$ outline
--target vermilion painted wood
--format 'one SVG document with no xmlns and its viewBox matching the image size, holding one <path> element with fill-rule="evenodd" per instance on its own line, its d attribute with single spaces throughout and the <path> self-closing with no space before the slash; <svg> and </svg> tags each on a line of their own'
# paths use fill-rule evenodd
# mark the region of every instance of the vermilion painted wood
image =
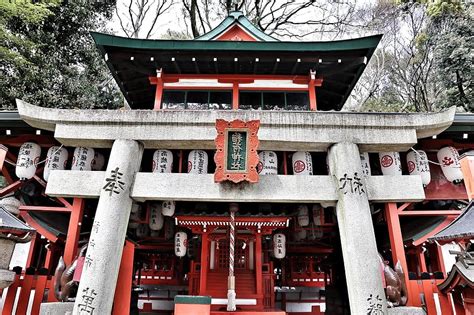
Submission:
<svg viewBox="0 0 474 315">
<path fill-rule="evenodd" d="M 21 282 L 20 277 L 20 275 L 16 275 L 14 279 L 14 281 L 8 288 L 8 289 L 3 306 L 3 308 L 2 315 L 9 315 L 13 314 L 13 308 L 17 291 L 18 288 Z"/>
<path fill-rule="evenodd" d="M 80 198 L 74 198 L 73 203 L 72 209 L 69 209 L 70 213 L 70 218 L 69 222 L 67 235 L 64 252 L 64 260 L 66 265 L 70 265 L 73 261 L 77 253 L 77 248 L 80 234 L 81 226 L 83 215 L 84 204 L 84 200 Z"/>
<path fill-rule="evenodd" d="M 27 275 L 25 274 L 22 282 L 21 285 L 16 312 L 17 315 L 26 315 L 27 310 L 29 301 L 31 299 L 29 299 L 34 280 L 35 275 Z"/>
<path fill-rule="evenodd" d="M 222 41 L 228 40 L 233 41 L 256 41 L 258 40 L 246 32 L 237 24 L 235 24 L 235 25 L 228 29 L 223 33 L 216 38 L 215 39 L 215 40 Z"/>
<path fill-rule="evenodd" d="M 20 216 L 32 227 L 39 233 L 43 236 L 47 238 L 49 240 L 54 243 L 58 240 L 58 237 L 51 233 L 40 225 L 34 220 L 31 217 L 26 211 L 20 211 Z"/>
<path fill-rule="evenodd" d="M 262 268 L 262 237 L 261 233 L 256 233 L 255 236 L 255 262 L 256 284 L 256 289 L 257 295 L 262 295 L 263 293 L 263 289 Z M 261 302 L 257 304 L 262 304 L 262 301 L 258 301 Z"/>
<path fill-rule="evenodd" d="M 134 258 L 135 246 L 131 241 L 126 241 L 122 256 L 119 272 L 117 283 L 119 284 L 116 288 L 114 299 L 113 311 L 112 314 L 115 315 L 127 315 L 130 313 L 131 293 L 133 281 L 133 274 Z"/>
<path fill-rule="evenodd" d="M 436 309 L 434 298 L 432 282 L 435 280 L 422 280 L 422 283 L 423 291 L 425 295 L 425 300 L 427 312 L 429 314 L 437 314 Z"/>
<path fill-rule="evenodd" d="M 71 210 L 70 208 L 62 207 L 58 207 L 38 206 L 33 206 L 23 205 L 19 207 L 20 211 L 36 211 L 55 212 L 71 212 Z"/>
<path fill-rule="evenodd" d="M 234 110 L 238 110 L 239 108 L 239 84 L 237 83 L 233 83 L 232 92 L 232 109 Z"/>
<path fill-rule="evenodd" d="M 31 310 L 31 315 L 37 315 L 39 314 L 40 306 L 42 302 L 46 285 L 48 280 L 48 276 L 44 275 L 45 276 L 37 276 L 35 287 L 35 293 Z"/>
<path fill-rule="evenodd" d="M 451 210 L 413 210 L 415 211 L 405 210 L 407 211 L 403 211 L 398 214 L 400 216 L 448 216 L 452 216 L 456 217 L 460 215 L 463 211 Z"/>
<path fill-rule="evenodd" d="M 47 302 L 58 302 L 54 294 L 54 284 L 55 278 L 53 275 L 47 282 L 48 293 Z"/>
<path fill-rule="evenodd" d="M 215 139 L 216 151 L 214 156 L 214 160 L 216 164 L 216 169 L 214 175 L 214 181 L 216 182 L 231 181 L 235 183 L 238 183 L 242 181 L 247 181 L 251 183 L 255 183 L 258 182 L 259 176 L 257 170 L 257 165 L 259 160 L 257 150 L 259 142 L 258 139 L 258 132 L 260 124 L 260 120 L 253 120 L 245 122 L 241 120 L 228 121 L 221 119 L 216 119 L 216 125 L 217 135 Z M 228 171 L 226 168 L 227 158 L 226 151 L 228 155 L 227 149 L 227 137 L 228 130 L 246 131 L 247 135 L 247 149 L 245 153 L 246 155 L 246 169 L 241 171 Z"/>
<path fill-rule="evenodd" d="M 37 248 L 35 248 L 38 242 L 39 237 L 37 233 L 35 233 L 32 237 L 30 242 L 30 246 L 27 260 L 26 265 L 27 269 L 29 267 L 31 267 L 33 261 L 35 250 Z"/>
<path fill-rule="evenodd" d="M 431 237 L 435 235 L 442 230 L 447 226 L 455 219 L 456 215 L 448 215 L 443 222 L 442 222 L 436 227 L 425 235 L 419 239 L 414 241 L 412 245 L 417 246 L 421 245 L 427 241 Z"/>
<path fill-rule="evenodd" d="M 207 288 L 207 284 L 208 262 L 209 250 L 208 233 L 204 231 L 201 235 L 201 241 L 202 239 L 201 248 L 201 257 L 200 264 L 201 268 L 200 273 L 200 282 L 199 295 L 206 295 Z"/>
<path fill-rule="evenodd" d="M 396 265 L 399 260 L 404 273 L 406 283 L 409 284 L 408 274 L 408 270 L 405 253 L 403 239 L 401 231 L 400 221 L 398 215 L 398 209 L 396 203 L 385 203 L 385 215 L 387 223 L 392 253 L 393 265 Z M 410 300 L 413 300 L 412 293 L 408 286 L 408 305 L 413 305 Z"/>
</svg>

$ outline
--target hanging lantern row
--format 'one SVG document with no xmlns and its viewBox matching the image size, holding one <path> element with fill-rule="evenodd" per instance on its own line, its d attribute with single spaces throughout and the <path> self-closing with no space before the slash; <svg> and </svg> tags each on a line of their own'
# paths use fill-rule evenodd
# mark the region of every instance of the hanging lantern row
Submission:
<svg viewBox="0 0 474 315">
<path fill-rule="evenodd" d="M 447 180 L 454 183 L 460 183 L 463 179 L 460 163 L 460 157 L 458 151 L 453 147 L 448 146 L 441 149 L 437 152 L 437 159 L 443 173 Z M 425 187 L 431 182 L 431 178 L 429 162 L 426 152 L 419 150 L 407 152 L 407 164 L 410 175 L 421 175 L 422 182 Z M 379 160 L 383 175 L 402 175 L 400 156 L 398 152 L 383 152 L 379 154 Z"/>
<path fill-rule="evenodd" d="M 303 227 L 307 227 L 310 223 L 310 219 L 308 206 L 306 205 L 299 205 L 297 209 L 297 218 L 298 226 Z M 313 223 L 315 226 L 319 226 L 323 224 L 324 224 L 324 208 L 322 207 L 318 204 L 314 204 L 312 208 L 312 214 Z"/>
<path fill-rule="evenodd" d="M 15 170 L 16 176 L 21 180 L 31 179 L 35 175 L 41 154 L 41 148 L 37 143 L 31 142 L 25 142 L 20 147 Z M 71 170 L 90 171 L 99 171 L 105 166 L 105 159 L 103 155 L 92 148 L 81 147 L 77 147 L 74 151 L 71 167 Z M 43 177 L 45 181 L 48 181 L 51 171 L 56 170 L 65 170 L 69 154 L 66 148 L 58 146 L 53 146 L 48 149 L 43 172 Z"/>
</svg>

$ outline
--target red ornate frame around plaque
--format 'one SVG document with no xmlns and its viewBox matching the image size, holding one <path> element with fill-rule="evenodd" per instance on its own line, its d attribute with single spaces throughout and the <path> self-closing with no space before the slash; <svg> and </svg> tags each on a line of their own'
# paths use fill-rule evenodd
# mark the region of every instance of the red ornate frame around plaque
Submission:
<svg viewBox="0 0 474 315">
<path fill-rule="evenodd" d="M 216 152 L 214 156 L 214 160 L 216 164 L 216 170 L 214 176 L 215 182 L 231 181 L 235 183 L 246 181 L 253 183 L 258 182 L 259 178 L 257 170 L 257 165 L 259 160 L 257 150 L 259 142 L 258 137 L 258 132 L 260 124 L 260 120 L 254 120 L 246 122 L 241 120 L 225 121 L 227 120 L 217 119 L 216 122 L 217 137 L 215 138 Z M 245 145 L 246 151 L 245 169 L 231 170 L 227 169 L 228 133 L 230 132 L 246 134 L 246 141 Z"/>
</svg>

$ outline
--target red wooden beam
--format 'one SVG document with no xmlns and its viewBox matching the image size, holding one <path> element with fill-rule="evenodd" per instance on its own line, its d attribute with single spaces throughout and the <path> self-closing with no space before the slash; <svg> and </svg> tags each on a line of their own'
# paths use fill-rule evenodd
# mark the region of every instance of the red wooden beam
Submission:
<svg viewBox="0 0 474 315">
<path fill-rule="evenodd" d="M 163 80 L 163 74 L 161 69 L 159 69 L 158 71 L 157 69 L 157 74 L 154 81 L 154 84 L 156 84 L 156 89 L 154 106 L 154 110 L 158 110 L 161 109 L 163 92 L 163 85 L 164 87 Z"/>
<path fill-rule="evenodd" d="M 15 136 L 5 137 L 1 139 L 1 143 L 8 146 L 19 147 L 24 143 L 29 141 L 33 141 L 38 144 L 42 147 L 49 147 L 57 144 L 57 142 L 54 138 L 53 136 L 44 135 L 28 134 L 21 134 L 23 135 Z"/>
<path fill-rule="evenodd" d="M 70 208 L 62 207 L 57 207 L 37 206 L 31 206 L 23 205 L 19 207 L 20 211 L 28 211 L 47 212 L 71 212 L 71 210 Z"/>
<path fill-rule="evenodd" d="M 2 197 L 10 193 L 11 192 L 16 190 L 20 188 L 23 184 L 27 182 L 28 181 L 23 182 L 19 180 L 15 181 L 15 182 L 0 190 L 0 197 Z"/>
<path fill-rule="evenodd" d="M 48 280 L 48 276 L 46 275 L 39 275 L 37 278 L 35 286 L 35 292 L 32 305 L 31 312 L 32 315 L 36 315 L 39 314 L 40 306 L 42 302 L 44 296 L 44 292 L 46 288 L 46 285 Z"/>
<path fill-rule="evenodd" d="M 34 279 L 34 275 L 31 275 L 25 274 L 23 280 L 21 284 L 20 295 L 19 293 L 18 303 L 16 311 L 16 315 L 26 315 L 29 302 L 29 299 Z"/>
<path fill-rule="evenodd" d="M 33 219 L 28 213 L 24 211 L 20 211 L 20 215 L 26 222 L 27 223 L 36 230 L 36 231 L 47 239 L 54 243 L 58 240 L 58 237 L 53 234 L 44 228 Z"/>
<path fill-rule="evenodd" d="M 398 214 L 400 216 L 455 216 L 459 216 L 462 212 L 463 211 L 455 210 L 411 210 L 409 211 L 403 211 Z"/>
</svg>

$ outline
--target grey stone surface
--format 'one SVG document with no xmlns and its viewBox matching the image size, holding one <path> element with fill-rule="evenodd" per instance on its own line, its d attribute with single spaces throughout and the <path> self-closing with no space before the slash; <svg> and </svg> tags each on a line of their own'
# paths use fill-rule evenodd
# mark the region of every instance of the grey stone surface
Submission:
<svg viewBox="0 0 474 315">
<path fill-rule="evenodd" d="M 12 271 L 7 270 L 3 269 L 0 269 L 0 289 L 6 288 L 7 287 L 12 283 L 13 283 L 15 277 L 15 273 Z"/>
<path fill-rule="evenodd" d="M 0 238 L 0 269 L 8 269 L 9 267 L 10 262 L 15 246 L 16 243 L 12 240 L 3 238 Z"/>
<path fill-rule="evenodd" d="M 139 201 L 150 200 L 162 200 L 240 202 L 254 202 L 311 203 L 333 201 L 337 200 L 337 195 L 333 179 L 329 176 L 312 176 L 274 175 L 260 176 L 259 182 L 255 184 L 221 184 L 215 183 L 213 174 L 198 175 L 188 174 L 144 173 L 137 173 L 131 194 L 132 198 Z M 372 176 L 367 179 L 367 188 L 369 200 L 377 202 L 411 202 L 424 200 L 425 196 L 420 176 Z M 47 186 L 46 193 L 51 196 L 94 198 L 99 196 L 101 187 L 105 172 L 64 171 L 52 171 Z"/>
<path fill-rule="evenodd" d="M 393 308 L 389 308 L 388 311 L 388 315 L 426 315 L 426 313 L 422 308 L 416 307 L 397 307 Z"/>
<path fill-rule="evenodd" d="M 102 181 L 99 200 L 90 237 L 83 270 L 74 307 L 74 314 L 82 314 L 81 310 L 93 310 L 93 314 L 110 314 L 112 307 L 117 280 L 132 203 L 130 196 L 130 190 L 140 165 L 143 153 L 143 146 L 138 142 L 131 140 L 116 140 L 112 148 L 105 176 Z"/>
<path fill-rule="evenodd" d="M 330 148 L 328 156 L 330 172 L 333 176 L 335 183 L 338 187 L 338 199 L 336 210 L 345 270 L 351 314 L 370 314 L 373 306 L 376 314 L 387 314 L 387 307 L 380 268 L 373 225 L 366 190 L 365 180 L 362 174 L 359 152 L 357 145 L 350 143 L 337 143 Z"/>
<path fill-rule="evenodd" d="M 184 149 L 215 149 L 214 140 L 216 135 L 215 126 L 216 119 L 232 120 L 237 119 L 248 120 L 259 119 L 261 123 L 259 134 L 259 150 L 316 151 L 325 151 L 331 144 L 339 142 L 350 142 L 358 144 L 362 151 L 380 152 L 387 151 L 405 151 L 415 144 L 418 138 L 428 137 L 441 132 L 450 126 L 454 118 L 455 108 L 439 113 L 395 114 L 380 114 L 341 112 L 330 112 L 250 111 L 222 111 L 162 110 L 158 111 L 146 110 L 123 111 L 117 110 L 77 110 L 57 109 L 38 107 L 17 99 L 17 105 L 21 118 L 34 127 L 54 131 L 56 139 L 65 145 L 72 146 L 110 147 L 115 139 L 135 139 L 143 142 L 146 148 Z"/>
<path fill-rule="evenodd" d="M 56 302 L 52 303 L 41 303 L 40 308 L 40 315 L 71 315 L 73 311 L 74 303 L 72 302 Z"/>
</svg>

